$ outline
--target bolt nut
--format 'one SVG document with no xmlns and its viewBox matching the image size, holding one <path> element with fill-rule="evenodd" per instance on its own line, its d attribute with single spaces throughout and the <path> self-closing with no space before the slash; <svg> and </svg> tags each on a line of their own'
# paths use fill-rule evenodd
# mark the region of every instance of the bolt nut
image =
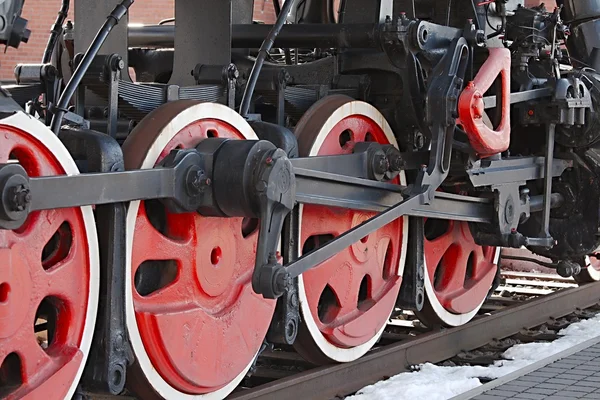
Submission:
<svg viewBox="0 0 600 400">
<path fill-rule="evenodd" d="M 418 131 L 416 131 L 414 135 L 414 145 L 417 150 L 420 150 L 424 148 L 425 146 L 425 137 L 422 132 Z"/>
<path fill-rule="evenodd" d="M 186 188 L 188 192 L 191 196 L 196 196 L 201 194 L 206 188 L 206 187 L 210 186 L 211 182 L 210 178 L 207 178 L 204 171 L 199 169 L 195 167 L 189 169 L 186 179 Z"/>
<path fill-rule="evenodd" d="M 32 197 L 29 189 L 23 185 L 19 185 L 13 188 L 12 187 L 12 192 L 10 196 L 12 211 L 22 212 L 26 210 L 27 206 L 31 203 Z"/>
</svg>

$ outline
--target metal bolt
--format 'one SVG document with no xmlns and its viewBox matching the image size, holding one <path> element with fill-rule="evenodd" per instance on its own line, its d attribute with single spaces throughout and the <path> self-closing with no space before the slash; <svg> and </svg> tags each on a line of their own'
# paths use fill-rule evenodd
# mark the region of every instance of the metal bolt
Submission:
<svg viewBox="0 0 600 400">
<path fill-rule="evenodd" d="M 228 75 L 230 79 L 238 79 L 239 77 L 239 72 L 235 65 L 230 65 L 228 69 Z"/>
<path fill-rule="evenodd" d="M 19 212 L 24 211 L 31 202 L 32 198 L 30 190 L 23 185 L 18 185 L 12 189 L 11 198 L 11 202 L 12 210 Z"/>
<path fill-rule="evenodd" d="M 374 160 L 373 166 L 376 174 L 382 174 L 388 171 L 390 166 L 389 162 L 386 156 L 379 153 Z"/>
<path fill-rule="evenodd" d="M 264 192 L 267 188 L 268 186 L 266 182 L 261 180 L 256 185 L 256 187 L 257 191 L 262 192 Z"/>
<path fill-rule="evenodd" d="M 424 134 L 418 131 L 416 132 L 415 133 L 414 140 L 414 144 L 416 149 L 421 150 L 425 145 L 425 139 Z"/>
<path fill-rule="evenodd" d="M 187 179 L 188 187 L 189 194 L 193 196 L 198 195 L 204 191 L 207 186 L 210 186 L 211 182 L 210 178 L 206 178 L 203 170 L 192 168 L 188 173 Z"/>
</svg>

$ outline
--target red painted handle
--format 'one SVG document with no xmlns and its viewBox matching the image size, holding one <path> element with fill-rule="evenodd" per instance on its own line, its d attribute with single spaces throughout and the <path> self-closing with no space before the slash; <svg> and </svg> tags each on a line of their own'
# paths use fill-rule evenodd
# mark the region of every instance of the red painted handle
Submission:
<svg viewBox="0 0 600 400">
<path fill-rule="evenodd" d="M 510 78 L 511 58 L 510 51 L 505 48 L 490 48 L 489 57 L 483 65 L 474 80 L 468 84 L 460 97 L 458 105 L 459 111 L 459 121 L 466 133 L 473 148 L 480 157 L 490 156 L 507 150 L 510 143 Z M 485 110 L 483 98 L 484 93 L 491 87 L 499 74 L 501 78 L 501 94 L 497 94 L 497 106 L 501 107 L 501 113 L 502 117 L 499 126 L 494 130 L 484 124 L 483 116 Z"/>
</svg>

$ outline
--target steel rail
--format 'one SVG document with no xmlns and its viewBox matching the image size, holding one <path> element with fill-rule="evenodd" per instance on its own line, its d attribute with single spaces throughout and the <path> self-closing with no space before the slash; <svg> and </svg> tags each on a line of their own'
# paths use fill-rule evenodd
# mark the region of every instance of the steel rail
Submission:
<svg viewBox="0 0 600 400">
<path fill-rule="evenodd" d="M 368 385 L 402 372 L 410 371 L 410 366 L 428 362 L 440 362 L 448 359 L 463 351 L 469 351 L 480 347 L 495 339 L 502 339 L 515 334 L 524 329 L 529 329 L 542 324 L 549 320 L 563 317 L 580 309 L 591 307 L 600 301 L 600 283 L 594 283 L 575 288 L 567 289 L 513 306 L 509 307 L 489 316 L 483 316 L 462 327 L 441 330 L 421 335 L 414 339 L 404 341 L 376 349 L 360 359 L 351 363 L 320 367 L 263 385 L 232 394 L 229 398 L 234 400 L 295 398 L 310 399 L 327 399 L 351 394 Z"/>
</svg>

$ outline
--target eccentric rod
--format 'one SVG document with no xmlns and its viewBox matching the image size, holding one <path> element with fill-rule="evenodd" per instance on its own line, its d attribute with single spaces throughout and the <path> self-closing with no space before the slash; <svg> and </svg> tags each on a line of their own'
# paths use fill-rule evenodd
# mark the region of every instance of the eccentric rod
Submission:
<svg viewBox="0 0 600 400">
<path fill-rule="evenodd" d="M 253 67 L 244 92 L 240 109 L 240 115 L 246 119 L 249 110 L 252 97 L 263 65 L 269 52 L 273 46 L 278 35 L 285 23 L 286 19 L 290 12 L 292 5 L 296 2 L 290 1 L 286 1 L 277 19 L 276 23 L 263 42 Z"/>
<path fill-rule="evenodd" d="M 54 114 L 51 124 L 51 128 L 54 133 L 58 134 L 69 103 L 76 90 L 95 57 L 106 40 L 112 30 L 119 22 L 134 2 L 134 0 L 124 0 L 116 6 L 108 17 L 106 21 L 100 29 L 82 59 L 68 84 L 62 94 L 56 106 L 51 110 Z"/>
</svg>

